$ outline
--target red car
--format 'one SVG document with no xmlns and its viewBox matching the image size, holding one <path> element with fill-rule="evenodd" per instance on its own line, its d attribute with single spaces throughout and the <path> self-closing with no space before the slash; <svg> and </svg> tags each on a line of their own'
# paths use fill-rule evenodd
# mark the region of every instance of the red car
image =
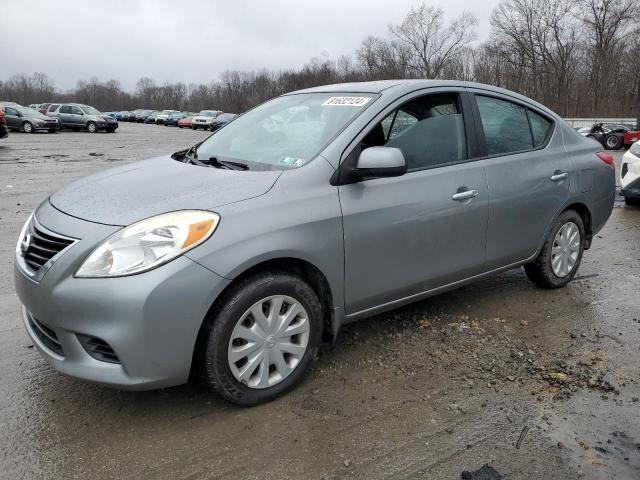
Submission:
<svg viewBox="0 0 640 480">
<path fill-rule="evenodd" d="M 4 112 L 0 109 L 0 139 L 4 138 L 8 136 L 8 128 L 7 128 L 4 116 Z"/>
<path fill-rule="evenodd" d="M 182 127 L 191 128 L 192 124 L 192 120 L 194 116 L 192 115 L 179 120 L 178 120 L 177 124 L 179 128 L 184 128 Z"/>
</svg>

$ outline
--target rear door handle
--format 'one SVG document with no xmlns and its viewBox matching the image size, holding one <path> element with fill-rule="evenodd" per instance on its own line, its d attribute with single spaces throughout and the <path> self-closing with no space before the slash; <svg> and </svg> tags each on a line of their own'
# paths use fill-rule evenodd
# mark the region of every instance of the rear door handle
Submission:
<svg viewBox="0 0 640 480">
<path fill-rule="evenodd" d="M 569 173 L 565 172 L 556 171 L 550 178 L 550 180 L 554 182 L 558 182 L 567 178 Z"/>
<path fill-rule="evenodd" d="M 459 192 L 453 195 L 452 199 L 456 201 L 463 201 L 471 199 L 479 195 L 479 191 L 477 190 L 468 190 L 460 192 Z"/>
</svg>

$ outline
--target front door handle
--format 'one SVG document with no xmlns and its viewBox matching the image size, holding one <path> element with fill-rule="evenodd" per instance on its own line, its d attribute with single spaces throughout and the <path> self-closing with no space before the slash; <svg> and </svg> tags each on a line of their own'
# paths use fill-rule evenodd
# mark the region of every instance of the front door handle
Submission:
<svg viewBox="0 0 640 480">
<path fill-rule="evenodd" d="M 550 180 L 554 182 L 558 182 L 567 178 L 568 177 L 568 173 L 566 172 L 556 171 L 550 178 Z"/>
<path fill-rule="evenodd" d="M 452 197 L 452 199 L 456 201 L 463 201 L 471 199 L 479 195 L 479 191 L 477 190 L 466 190 L 461 192 L 455 193 Z"/>
</svg>

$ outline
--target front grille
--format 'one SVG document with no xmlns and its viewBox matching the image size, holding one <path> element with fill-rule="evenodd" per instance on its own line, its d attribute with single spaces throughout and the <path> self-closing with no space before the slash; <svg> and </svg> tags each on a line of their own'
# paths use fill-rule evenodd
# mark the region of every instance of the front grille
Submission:
<svg viewBox="0 0 640 480">
<path fill-rule="evenodd" d="M 621 174 L 621 178 L 624 178 L 628 171 L 628 163 L 627 165 L 626 163 L 622 165 Z"/>
<path fill-rule="evenodd" d="M 50 350 L 60 356 L 64 356 L 64 352 L 56 334 L 53 330 L 36 319 L 27 311 L 27 319 L 30 327 L 39 340 Z"/>
<path fill-rule="evenodd" d="M 74 240 L 66 237 L 63 237 L 52 232 L 46 232 L 38 226 L 36 222 L 32 220 L 26 232 L 21 244 L 21 250 L 25 263 L 36 272 L 51 259 L 74 242 Z"/>
<path fill-rule="evenodd" d="M 104 340 L 94 337 L 90 337 L 82 335 L 77 335 L 86 352 L 95 359 L 105 362 L 118 364 L 121 363 L 113 348 Z"/>
</svg>

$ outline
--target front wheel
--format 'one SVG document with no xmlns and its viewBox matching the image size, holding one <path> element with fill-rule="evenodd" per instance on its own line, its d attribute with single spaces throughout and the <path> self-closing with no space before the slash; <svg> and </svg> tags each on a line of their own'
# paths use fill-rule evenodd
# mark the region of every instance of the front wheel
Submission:
<svg viewBox="0 0 640 480">
<path fill-rule="evenodd" d="M 22 128 L 22 130 L 26 133 L 32 133 L 34 132 L 33 125 L 29 122 L 24 122 Z"/>
<path fill-rule="evenodd" d="M 97 132 L 97 128 L 95 123 L 93 122 L 88 122 L 87 127 L 86 127 L 89 133 L 95 133 Z"/>
<path fill-rule="evenodd" d="M 281 396 L 299 383 L 308 367 L 316 357 L 322 334 L 322 318 L 320 302 L 315 292 L 305 281 L 291 274 L 274 272 L 259 274 L 248 278 L 229 291 L 221 300 L 219 306 L 207 320 L 201 333 L 200 360 L 196 366 L 202 369 L 203 377 L 208 386 L 228 401 L 244 406 L 267 402 Z"/>
<path fill-rule="evenodd" d="M 584 249 L 585 230 L 582 219 L 578 213 L 572 210 L 567 210 L 559 216 L 549 234 L 537 258 L 532 263 L 525 265 L 525 271 L 529 279 L 539 286 L 545 288 L 557 288 L 564 287 L 575 275 L 580 264 Z"/>
</svg>

